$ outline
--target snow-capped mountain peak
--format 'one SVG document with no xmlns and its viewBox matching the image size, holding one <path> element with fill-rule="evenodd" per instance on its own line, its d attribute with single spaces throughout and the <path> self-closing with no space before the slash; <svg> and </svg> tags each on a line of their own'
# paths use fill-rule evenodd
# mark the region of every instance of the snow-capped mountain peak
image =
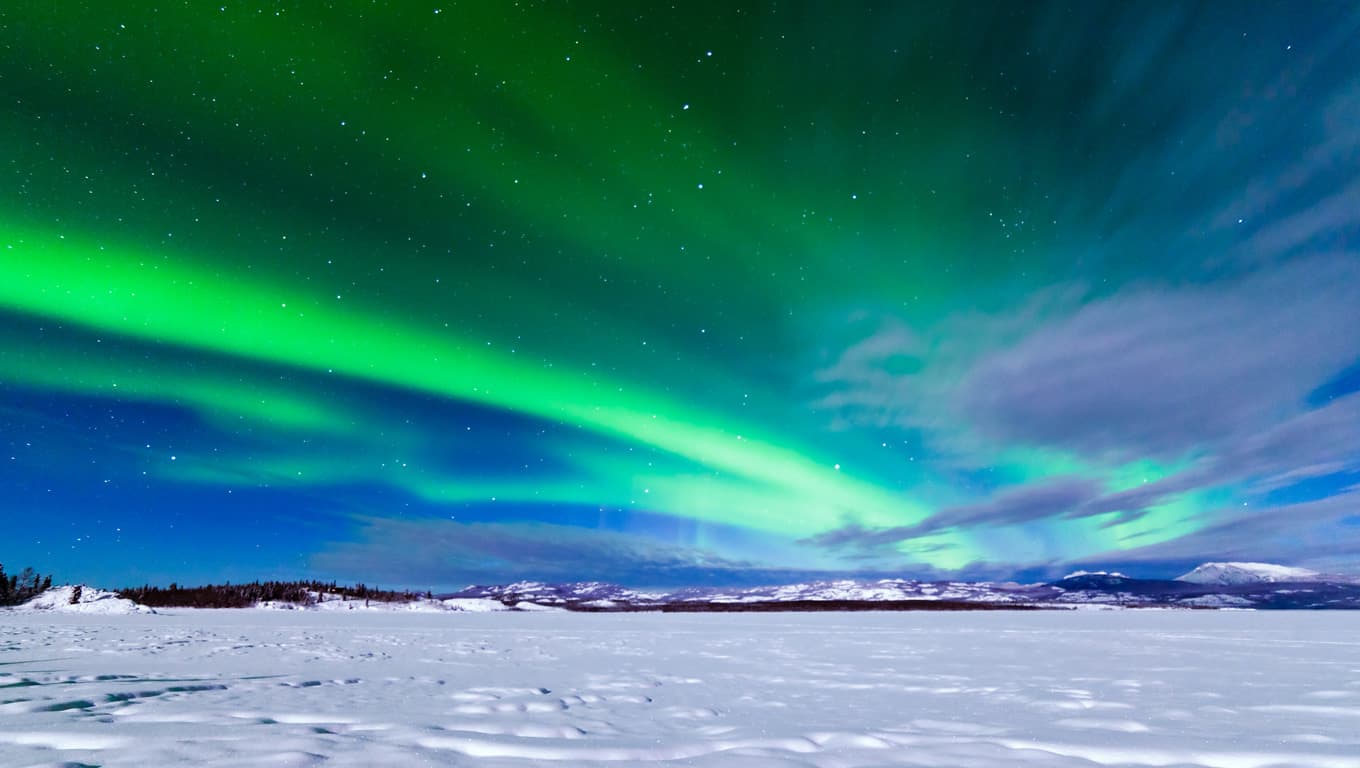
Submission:
<svg viewBox="0 0 1360 768">
<path fill-rule="evenodd" d="M 1084 577 L 1106 577 L 1120 579 L 1125 579 L 1130 578 L 1122 572 L 1106 571 L 1094 571 L 1078 570 L 1069 573 L 1062 577 L 1063 580 Z"/>
<path fill-rule="evenodd" d="M 1191 571 L 1178 577 L 1178 581 L 1200 584 L 1235 585 L 1242 584 L 1314 581 L 1321 575 L 1314 570 L 1264 563 L 1240 562 L 1204 563 Z"/>
</svg>

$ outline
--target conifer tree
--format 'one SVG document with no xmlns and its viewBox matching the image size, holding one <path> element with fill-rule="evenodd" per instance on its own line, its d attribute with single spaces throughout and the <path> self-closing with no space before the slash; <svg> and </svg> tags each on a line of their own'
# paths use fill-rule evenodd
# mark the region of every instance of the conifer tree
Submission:
<svg viewBox="0 0 1360 768">
<path fill-rule="evenodd" d="M 0 605 L 17 605 L 26 601 L 46 590 L 51 584 L 51 576 L 42 577 L 30 567 L 26 567 L 19 574 L 6 574 L 1 564 L 0 567 Z"/>
</svg>

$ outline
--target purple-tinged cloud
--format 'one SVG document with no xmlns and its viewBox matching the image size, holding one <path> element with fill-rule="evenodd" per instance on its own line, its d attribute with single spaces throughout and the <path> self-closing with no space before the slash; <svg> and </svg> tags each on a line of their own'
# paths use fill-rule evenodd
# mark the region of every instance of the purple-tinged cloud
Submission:
<svg viewBox="0 0 1360 768">
<path fill-rule="evenodd" d="M 1353 572 L 1360 561 L 1360 525 L 1347 524 L 1346 520 L 1360 514 L 1360 493 L 1352 491 L 1317 500 L 1275 508 L 1222 510 L 1216 514 L 1217 522 L 1183 537 L 1150 545 L 1095 554 L 1069 564 L 1080 567 L 1116 567 L 1121 564 L 1152 563 L 1167 561 L 1222 560 L 1281 562 L 1327 570 Z"/>
<path fill-rule="evenodd" d="M 309 567 L 338 580 L 366 580 L 387 585 L 454 590 L 475 582 L 506 583 L 525 580 L 548 582 L 600 581 L 640 587 L 780 584 L 841 578 L 883 578 L 911 574 L 919 577 L 936 574 L 930 567 L 908 563 L 899 555 L 893 563 L 880 562 L 839 570 L 779 567 L 726 558 L 698 548 L 677 546 L 638 536 L 574 526 L 543 523 L 464 523 L 439 519 L 364 518 L 349 539 L 334 542 L 312 556 Z"/>
<path fill-rule="evenodd" d="M 1231 485 L 1240 485 L 1245 496 L 1260 494 L 1306 480 L 1346 472 L 1360 464 L 1360 392 L 1295 417 L 1225 448 L 1222 453 L 1204 458 L 1179 473 L 1120 491 L 1106 492 L 1098 478 L 1068 476 L 1001 490 L 982 502 L 945 508 L 918 524 L 874 529 L 851 523 L 808 539 L 809 543 L 833 549 L 878 550 L 946 529 L 1015 525 L 1055 518 L 1073 519 L 1118 513 L 1104 525 L 1112 528 L 1144 516 L 1147 511 L 1185 492 Z M 1286 507 L 1279 514 L 1290 516 Z"/>
<path fill-rule="evenodd" d="M 1004 442 L 1048 446 L 1096 456 L 1175 459 L 1206 447 L 1222 447 L 1267 429 L 1298 412 L 1309 391 L 1360 356 L 1360 260 L 1320 257 L 1235 281 L 1176 289 L 1143 288 L 1086 305 L 1064 319 L 1038 329 L 1013 346 L 982 356 L 963 382 L 954 407 L 981 432 Z"/>
<path fill-rule="evenodd" d="M 982 502 L 945 508 L 918 524 L 877 529 L 868 529 L 852 524 L 808 538 L 809 543 L 832 548 L 873 548 L 889 545 L 949 529 L 979 526 L 1003 526 L 1027 523 L 1068 513 L 1093 499 L 1100 492 L 1100 483 L 1092 479 L 1079 477 L 1063 477 L 1041 483 L 1007 489 Z"/>
</svg>

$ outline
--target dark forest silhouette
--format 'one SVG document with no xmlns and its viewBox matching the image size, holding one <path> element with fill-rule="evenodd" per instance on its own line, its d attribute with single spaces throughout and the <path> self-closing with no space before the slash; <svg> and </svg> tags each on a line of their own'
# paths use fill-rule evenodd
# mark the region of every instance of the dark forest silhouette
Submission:
<svg viewBox="0 0 1360 768">
<path fill-rule="evenodd" d="M 368 587 L 363 584 L 348 586 L 316 581 L 256 581 L 242 584 L 209 585 L 186 587 L 173 583 L 166 587 L 143 586 L 123 589 L 118 592 L 119 596 L 150 607 L 242 608 L 266 601 L 284 602 L 307 606 L 330 601 L 403 602 L 428 597 L 428 593 L 384 590 Z"/>
<path fill-rule="evenodd" d="M 24 568 L 19 574 L 7 575 L 2 564 L 0 564 L 0 606 L 18 605 L 27 601 L 52 587 L 52 576 L 41 576 L 30 567 Z"/>
</svg>

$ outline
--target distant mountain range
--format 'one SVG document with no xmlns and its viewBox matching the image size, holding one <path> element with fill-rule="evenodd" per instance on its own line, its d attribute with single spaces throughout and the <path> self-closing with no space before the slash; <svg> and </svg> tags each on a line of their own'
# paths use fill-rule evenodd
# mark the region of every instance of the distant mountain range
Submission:
<svg viewBox="0 0 1360 768">
<path fill-rule="evenodd" d="M 525 581 L 502 585 L 474 586 L 442 596 L 387 592 L 314 583 L 245 585 L 246 591 L 265 589 L 266 598 L 240 601 L 202 603 L 198 596 L 232 588 L 226 586 L 157 591 L 158 600 L 144 599 L 147 589 L 115 593 L 89 587 L 55 586 L 20 606 L 0 610 L 25 612 L 142 613 L 200 607 L 343 611 L 458 612 L 565 610 L 581 612 L 640 612 L 900 611 L 1019 610 L 1097 608 L 1206 608 L 1287 610 L 1360 609 L 1360 578 L 1270 564 L 1232 562 L 1206 563 L 1175 579 L 1138 579 L 1116 572 L 1078 571 L 1048 583 L 921 581 L 908 579 L 842 580 L 747 588 L 687 588 L 663 591 L 632 589 L 604 582 L 548 583 Z M 298 586 L 300 599 L 287 596 L 293 593 L 266 588 Z"/>
<path fill-rule="evenodd" d="M 982 582 L 938 582 L 901 579 L 824 581 L 790 585 L 743 588 L 689 588 L 667 591 L 631 589 L 601 582 L 555 584 L 532 582 L 470 587 L 442 598 L 495 600 L 509 606 L 550 606 L 585 612 L 663 611 L 670 612 L 714 612 L 792 610 L 959 610 L 1094 606 L 1285 609 L 1360 609 L 1360 578 L 1322 574 L 1305 569 L 1258 563 L 1207 563 L 1174 580 L 1140 579 L 1117 573 L 1079 571 L 1053 582 L 1033 584 Z"/>
</svg>

